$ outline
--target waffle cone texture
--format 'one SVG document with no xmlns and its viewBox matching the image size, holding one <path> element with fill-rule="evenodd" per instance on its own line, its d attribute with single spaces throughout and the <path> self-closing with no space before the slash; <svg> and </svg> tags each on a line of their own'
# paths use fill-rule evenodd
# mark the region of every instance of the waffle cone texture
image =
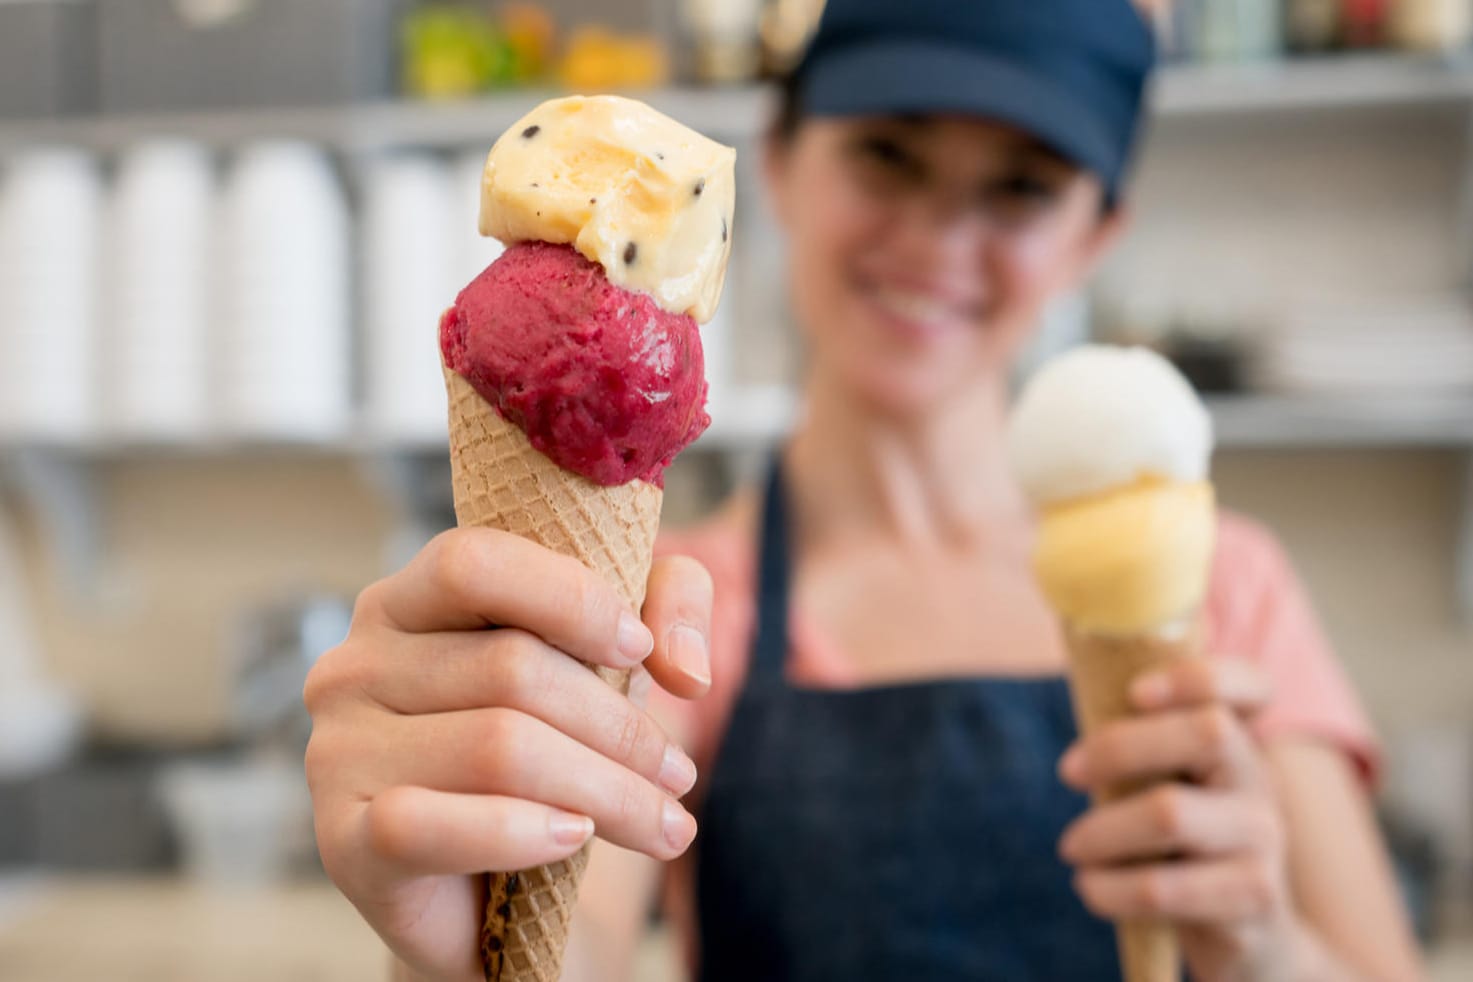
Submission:
<svg viewBox="0 0 1473 982">
<path fill-rule="evenodd" d="M 523 431 L 507 421 L 462 377 L 447 367 L 444 371 L 448 397 L 451 468 L 457 524 L 461 527 L 488 527 L 516 534 L 580 561 L 606 579 L 636 612 L 642 606 L 663 499 L 660 488 L 639 480 L 616 486 L 601 486 L 562 468 L 531 446 Z M 557 982 L 581 878 L 589 858 L 587 845 L 567 860 L 519 872 L 490 874 L 480 944 L 487 982 Z M 627 691 L 629 673 L 590 666 L 602 679 L 622 692 Z"/>
<path fill-rule="evenodd" d="M 1134 715 L 1128 696 L 1130 684 L 1138 676 L 1200 653 L 1200 639 L 1194 629 L 1166 629 L 1127 636 L 1105 636 L 1078 631 L 1066 622 L 1063 626 L 1068 649 L 1070 686 L 1076 720 L 1081 733 L 1088 735 L 1111 721 Z M 1123 982 L 1180 982 L 1181 960 L 1176 932 L 1170 924 L 1152 921 L 1128 921 L 1115 924 Z M 1105 803 L 1133 794 L 1148 786 L 1146 782 L 1128 782 L 1106 788 L 1094 796 L 1097 803 Z"/>
</svg>

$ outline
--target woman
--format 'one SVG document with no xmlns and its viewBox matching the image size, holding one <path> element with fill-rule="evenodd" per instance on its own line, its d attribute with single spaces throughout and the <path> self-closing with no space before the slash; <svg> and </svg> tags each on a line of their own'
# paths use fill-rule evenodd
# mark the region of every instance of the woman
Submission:
<svg viewBox="0 0 1473 982">
<path fill-rule="evenodd" d="M 582 567 L 507 535 L 472 529 L 439 536 L 406 569 L 363 592 L 348 641 L 321 660 L 305 693 L 316 723 L 308 763 L 326 869 L 400 959 L 402 978 L 476 979 L 477 871 L 525 868 L 573 853 L 593 832 L 624 850 L 597 847 L 581 897 L 566 979 L 622 979 L 660 880 L 699 979 L 1103 979 L 1117 977 L 1110 918 L 1159 917 L 1176 922 L 1196 979 L 1414 979 L 1419 971 L 1364 792 L 1375 745 L 1281 555 L 1261 529 L 1224 517 L 1206 616 L 1215 656 L 1138 683 L 1139 718 L 1075 741 L 1056 626 L 1028 576 L 1031 523 L 1002 455 L 1008 370 L 1048 300 L 1085 279 L 1123 226 L 1122 185 L 1152 54 L 1148 32 L 1126 0 L 1016 0 L 986 4 L 831 0 L 766 148 L 766 177 L 792 245 L 793 299 L 811 350 L 806 419 L 780 455 L 764 493 L 741 495 L 704 527 L 664 543 L 641 620 Z M 566 658 L 645 668 L 657 686 L 648 714 Z M 1084 791 L 1127 777 L 1176 779 L 1160 789 L 1090 809 Z"/>
</svg>

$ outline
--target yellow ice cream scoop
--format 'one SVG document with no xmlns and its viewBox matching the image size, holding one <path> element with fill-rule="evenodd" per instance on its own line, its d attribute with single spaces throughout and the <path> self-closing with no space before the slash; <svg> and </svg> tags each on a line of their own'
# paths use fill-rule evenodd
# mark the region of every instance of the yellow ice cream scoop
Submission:
<svg viewBox="0 0 1473 982">
<path fill-rule="evenodd" d="M 730 249 L 735 191 L 734 150 L 709 139 L 637 101 L 614 96 L 573 96 L 544 102 L 512 126 L 491 149 L 482 178 L 480 231 L 508 244 L 530 240 L 572 244 L 585 257 L 602 265 L 608 280 L 624 288 L 648 293 L 662 308 L 706 322 L 716 310 Z"/>
<path fill-rule="evenodd" d="M 1054 608 L 1078 630 L 1103 634 L 1122 635 L 1146 631 L 1192 613 L 1204 595 L 1215 539 L 1216 520 L 1212 485 L 1205 481 L 1185 483 L 1145 479 L 1134 485 L 1047 507 L 1041 513 L 1033 566 L 1039 583 Z"/>
</svg>

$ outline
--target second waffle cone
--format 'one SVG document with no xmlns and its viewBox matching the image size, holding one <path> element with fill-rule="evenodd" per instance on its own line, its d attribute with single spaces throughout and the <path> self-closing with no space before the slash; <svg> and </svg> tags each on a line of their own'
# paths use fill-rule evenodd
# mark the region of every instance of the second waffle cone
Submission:
<svg viewBox="0 0 1473 982">
<path fill-rule="evenodd" d="M 1089 734 L 1111 721 L 1134 715 L 1128 693 L 1133 679 L 1199 653 L 1200 643 L 1194 628 L 1188 626 L 1126 636 L 1105 636 L 1078 631 L 1066 623 L 1064 627 L 1069 656 L 1069 677 L 1075 716 L 1081 734 Z M 1115 924 L 1123 982 L 1180 982 L 1181 960 L 1175 929 L 1169 924 L 1152 921 L 1128 921 Z M 1131 782 L 1111 786 L 1094 796 L 1097 803 L 1111 802 L 1142 790 L 1149 783 Z"/>
</svg>

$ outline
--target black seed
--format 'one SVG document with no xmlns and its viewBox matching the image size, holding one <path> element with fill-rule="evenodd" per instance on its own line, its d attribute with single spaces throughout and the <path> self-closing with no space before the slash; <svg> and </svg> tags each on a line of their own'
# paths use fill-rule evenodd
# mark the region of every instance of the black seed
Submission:
<svg viewBox="0 0 1473 982">
<path fill-rule="evenodd" d="M 507 876 L 506 883 L 506 890 L 508 898 L 518 890 L 520 886 L 518 873 L 512 873 Z"/>
<path fill-rule="evenodd" d="M 539 188 L 540 184 L 537 182 L 532 182 L 530 186 L 533 188 Z"/>
<path fill-rule="evenodd" d="M 596 204 L 597 202 L 597 197 L 593 197 L 589 199 L 589 204 Z"/>
<path fill-rule="evenodd" d="M 703 192 L 705 185 L 705 179 L 701 179 L 696 182 L 693 191 L 694 196 L 699 197 Z"/>
<path fill-rule="evenodd" d="M 722 229 L 721 238 L 723 243 L 728 242 L 728 226 L 726 218 L 723 215 L 722 222 Z"/>
<path fill-rule="evenodd" d="M 658 159 L 664 161 L 665 157 L 663 153 L 659 151 L 655 151 L 654 156 Z"/>
<path fill-rule="evenodd" d="M 524 129 L 520 135 L 525 139 L 530 139 L 535 136 L 540 132 L 540 125 L 533 124 Z"/>
<path fill-rule="evenodd" d="M 492 952 L 498 952 L 502 950 L 503 943 L 501 938 L 493 936 L 486 939 L 486 947 Z"/>
<path fill-rule="evenodd" d="M 631 264 L 635 262 L 638 252 L 638 248 L 636 243 L 630 241 L 627 245 L 623 253 L 623 259 L 626 264 Z"/>
</svg>

